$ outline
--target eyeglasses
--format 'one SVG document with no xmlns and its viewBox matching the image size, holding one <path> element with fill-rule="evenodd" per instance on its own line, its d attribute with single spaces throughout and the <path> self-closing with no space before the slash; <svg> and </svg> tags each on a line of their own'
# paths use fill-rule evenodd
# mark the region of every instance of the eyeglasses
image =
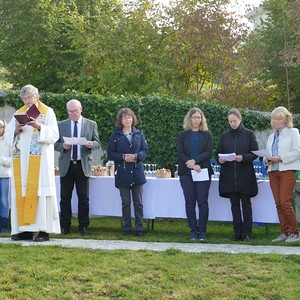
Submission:
<svg viewBox="0 0 300 300">
<path fill-rule="evenodd" d="M 68 110 L 68 113 L 72 113 L 70 114 L 74 113 L 78 113 L 79 111 L 79 109 L 74 109 L 76 110 Z"/>
<path fill-rule="evenodd" d="M 24 96 L 23 95 L 22 100 L 24 101 L 28 100 L 26 101 L 31 100 L 37 96 L 37 95 L 28 94 Z"/>
</svg>

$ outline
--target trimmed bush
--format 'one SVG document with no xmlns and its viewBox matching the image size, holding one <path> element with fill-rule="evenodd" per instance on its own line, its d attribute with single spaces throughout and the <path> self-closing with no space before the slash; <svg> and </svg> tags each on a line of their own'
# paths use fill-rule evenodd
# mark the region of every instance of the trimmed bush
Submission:
<svg viewBox="0 0 300 300">
<path fill-rule="evenodd" d="M 152 163 L 157 163 L 159 168 L 169 168 L 174 172 L 174 166 L 177 162 L 177 156 L 176 149 L 177 137 L 182 128 L 183 118 L 190 108 L 195 107 L 199 107 L 204 113 L 207 119 L 209 128 L 213 135 L 215 149 L 221 133 L 228 128 L 227 113 L 230 108 L 214 102 L 209 103 L 191 98 L 184 100 L 155 95 L 141 96 L 134 95 L 124 96 L 109 95 L 109 96 L 92 95 L 80 93 L 67 93 L 63 94 L 41 93 L 41 100 L 54 109 L 58 120 L 62 120 L 67 118 L 66 104 L 69 99 L 77 99 L 81 101 L 83 108 L 83 115 L 86 117 L 96 121 L 98 125 L 100 139 L 103 149 L 107 148 L 109 136 L 115 128 L 116 115 L 120 108 L 125 107 L 129 107 L 134 111 L 138 118 L 138 127 L 144 131 L 149 147 L 149 154 L 147 162 Z M 270 119 L 257 113 L 246 111 L 240 108 L 245 126 L 253 130 L 262 130 L 270 128 Z M 0 107 L 6 104 L 17 108 L 23 105 L 17 92 L 10 92 L 5 96 L 0 98 Z M 104 163 L 107 157 L 103 157 Z"/>
</svg>

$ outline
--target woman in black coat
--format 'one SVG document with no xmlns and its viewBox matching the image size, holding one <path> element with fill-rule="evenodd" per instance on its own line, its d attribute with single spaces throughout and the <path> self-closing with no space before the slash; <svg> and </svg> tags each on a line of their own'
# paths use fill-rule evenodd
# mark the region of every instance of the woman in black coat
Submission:
<svg viewBox="0 0 300 300">
<path fill-rule="evenodd" d="M 258 145 L 254 133 L 250 130 L 244 127 L 242 123 L 242 117 L 240 113 L 237 109 L 233 108 L 228 112 L 228 120 L 230 127 L 230 129 L 223 133 L 220 138 L 217 150 L 217 161 L 221 164 L 221 168 L 219 182 L 219 193 L 221 197 L 230 198 L 233 218 L 234 236 L 232 239 L 233 241 L 242 240 L 246 241 L 250 239 L 252 232 L 252 208 L 250 198 L 256 196 L 258 192 L 258 188 L 255 173 L 253 166 L 253 161 L 258 157 L 251 152 L 258 149 Z M 219 154 L 228 154 L 230 153 L 235 153 L 236 155 L 235 160 L 229 161 L 219 157 Z M 240 200 L 242 204 L 243 221 L 241 215 Z"/>
<path fill-rule="evenodd" d="M 116 124 L 118 128 L 111 134 L 108 149 L 108 159 L 114 161 L 115 165 L 115 186 L 119 189 L 122 202 L 123 230 L 124 235 L 132 235 L 131 212 L 131 195 L 133 201 L 135 217 L 135 230 L 137 236 L 141 236 L 144 234 L 142 221 L 143 221 L 143 206 L 142 202 L 143 184 L 147 182 L 144 173 L 143 161 L 145 160 L 148 152 L 148 147 L 143 132 L 134 126 L 137 122 L 137 119 L 133 111 L 129 108 L 123 108 L 118 112 Z"/>
<path fill-rule="evenodd" d="M 178 172 L 182 189 L 184 194 L 187 219 L 191 232 L 191 240 L 206 240 L 206 233 L 209 209 L 208 204 L 208 198 L 211 181 L 211 176 L 213 172 L 210 161 L 211 156 L 213 149 L 213 141 L 211 133 L 208 130 L 206 119 L 202 111 L 198 108 L 192 108 L 185 116 L 183 125 L 184 131 L 179 134 L 177 145 L 177 151 L 179 163 Z M 205 172 L 205 168 L 208 173 L 208 178 L 203 181 L 193 181 L 192 172 Z M 196 201 L 199 209 L 199 223 L 197 222 L 196 215 Z"/>
</svg>

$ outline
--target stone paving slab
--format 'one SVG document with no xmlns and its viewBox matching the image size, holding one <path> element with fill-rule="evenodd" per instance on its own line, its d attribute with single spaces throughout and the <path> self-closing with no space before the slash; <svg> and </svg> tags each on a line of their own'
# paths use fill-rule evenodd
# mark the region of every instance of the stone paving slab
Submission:
<svg viewBox="0 0 300 300">
<path fill-rule="evenodd" d="M 161 251 L 165 251 L 169 249 L 174 249 L 190 253 L 219 252 L 233 254 L 243 253 L 266 254 L 295 255 L 300 255 L 300 245 L 294 246 L 263 246 L 239 244 L 219 244 L 197 243 L 174 243 L 152 242 L 147 242 L 112 240 L 73 239 L 51 239 L 47 242 L 37 243 L 33 241 L 13 241 L 9 238 L 0 238 L 0 243 L 11 244 L 19 244 L 23 246 L 58 246 L 70 248 L 85 248 L 97 250 L 136 250 Z"/>
</svg>

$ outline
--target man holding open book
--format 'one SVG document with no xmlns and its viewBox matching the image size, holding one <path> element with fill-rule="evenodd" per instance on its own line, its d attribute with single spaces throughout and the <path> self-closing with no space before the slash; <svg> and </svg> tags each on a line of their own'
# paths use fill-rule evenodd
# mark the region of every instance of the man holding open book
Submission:
<svg viewBox="0 0 300 300">
<path fill-rule="evenodd" d="M 38 89 L 31 85 L 27 85 L 20 89 L 20 96 L 24 104 L 15 114 L 8 125 L 5 134 L 5 139 L 8 145 L 13 146 L 13 172 L 11 188 L 11 238 L 14 240 L 33 240 L 37 242 L 41 242 L 49 240 L 49 233 L 60 233 L 59 217 L 57 204 L 54 171 L 54 144 L 59 136 L 57 122 L 54 110 L 39 101 L 39 96 Z M 38 234 L 33 238 L 34 232 Z"/>
</svg>

